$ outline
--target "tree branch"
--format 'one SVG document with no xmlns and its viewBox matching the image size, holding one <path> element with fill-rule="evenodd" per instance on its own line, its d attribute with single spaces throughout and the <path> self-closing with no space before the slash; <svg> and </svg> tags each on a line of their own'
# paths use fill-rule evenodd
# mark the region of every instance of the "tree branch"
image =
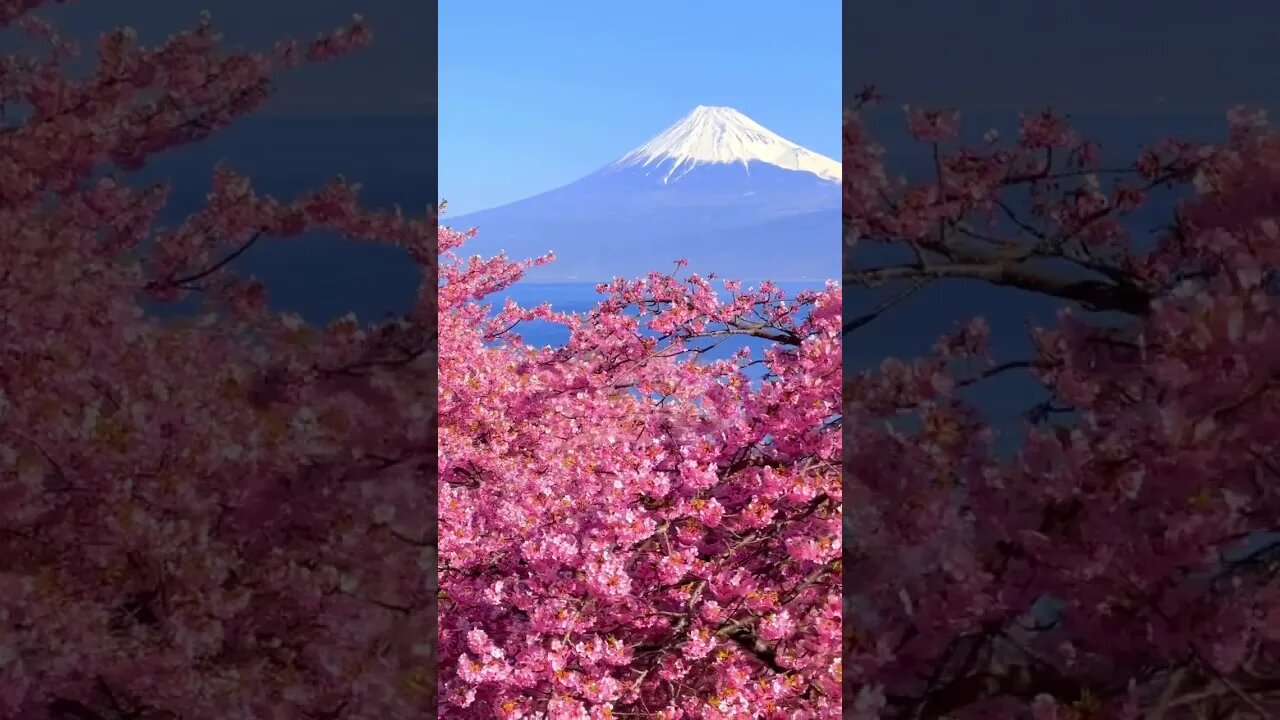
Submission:
<svg viewBox="0 0 1280 720">
<path fill-rule="evenodd" d="M 925 270 L 910 266 L 885 267 L 862 271 L 854 270 L 845 274 L 843 282 L 873 286 L 901 280 L 922 282 L 940 279 L 972 279 L 1043 294 L 1077 302 L 1090 310 L 1101 311 L 1114 311 L 1137 316 L 1146 315 L 1153 297 L 1136 286 L 1115 284 L 1094 280 L 1073 280 L 1054 275 L 1022 263 L 1004 263 L 997 260 L 984 262 L 961 262 L 932 266 Z"/>
</svg>

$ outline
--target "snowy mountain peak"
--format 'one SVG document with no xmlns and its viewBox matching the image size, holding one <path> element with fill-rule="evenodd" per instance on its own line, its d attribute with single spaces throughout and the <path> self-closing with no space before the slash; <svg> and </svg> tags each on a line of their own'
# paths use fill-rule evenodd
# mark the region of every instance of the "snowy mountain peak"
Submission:
<svg viewBox="0 0 1280 720">
<path fill-rule="evenodd" d="M 772 132 L 733 108 L 699 105 L 683 118 L 643 145 L 626 154 L 613 165 L 620 167 L 662 165 L 670 163 L 662 182 L 670 182 L 687 173 L 698 165 L 706 163 L 742 163 L 745 167 L 753 160 L 789 170 L 812 173 L 825 180 L 839 182 L 842 168 L 838 162 L 802 147 Z"/>
</svg>

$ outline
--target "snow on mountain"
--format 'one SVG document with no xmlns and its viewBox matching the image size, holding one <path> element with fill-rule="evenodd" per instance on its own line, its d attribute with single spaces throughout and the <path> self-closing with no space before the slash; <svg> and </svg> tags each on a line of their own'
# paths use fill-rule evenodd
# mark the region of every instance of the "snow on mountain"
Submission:
<svg viewBox="0 0 1280 720">
<path fill-rule="evenodd" d="M 655 166 L 665 169 L 664 183 L 680 177 L 704 163 L 741 163 L 746 167 L 754 160 L 785 169 L 811 173 L 826 180 L 840 182 L 842 166 L 836 161 L 804 148 L 774 133 L 733 108 L 699 105 L 685 117 L 645 144 L 633 150 L 614 163 L 615 167 Z"/>
<path fill-rule="evenodd" d="M 639 276 L 653 270 L 669 270 L 675 258 L 688 258 L 690 271 L 742 279 L 790 280 L 835 277 L 840 263 L 840 164 L 785 139 L 731 108 L 700 106 L 653 139 L 593 173 L 561 187 L 499 207 L 444 220 L 455 228 L 478 227 L 479 235 L 463 249 L 466 253 L 491 254 L 504 249 L 511 258 L 534 257 L 554 249 L 557 261 L 531 271 L 530 278 L 542 281 L 604 281 L 616 276 Z"/>
</svg>

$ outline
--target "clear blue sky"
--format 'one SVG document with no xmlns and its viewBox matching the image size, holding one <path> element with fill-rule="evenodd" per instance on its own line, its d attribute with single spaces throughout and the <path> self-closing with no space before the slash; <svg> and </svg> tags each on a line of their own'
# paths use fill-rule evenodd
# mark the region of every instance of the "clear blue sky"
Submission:
<svg viewBox="0 0 1280 720">
<path fill-rule="evenodd" d="M 563 185 L 601 167 L 666 128 L 697 105 L 731 105 L 785 138 L 838 159 L 841 135 L 841 3 L 837 0 L 806 0 L 781 6 L 774 2 L 718 0 L 651 0 L 647 2 L 603 2 L 596 0 L 490 3 L 467 0 L 445 0 L 439 6 L 439 188 L 452 216 L 499 205 Z"/>
</svg>

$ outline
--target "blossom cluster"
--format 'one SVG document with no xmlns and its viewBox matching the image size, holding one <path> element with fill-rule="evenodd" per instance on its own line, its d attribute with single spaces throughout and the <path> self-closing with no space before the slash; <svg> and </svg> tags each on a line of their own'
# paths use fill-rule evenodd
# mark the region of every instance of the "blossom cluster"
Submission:
<svg viewBox="0 0 1280 720">
<path fill-rule="evenodd" d="M 1280 677 L 1275 534 L 1280 508 L 1275 370 L 1280 331 L 1274 272 L 1280 257 L 1280 136 L 1259 113 L 1233 109 L 1223 143 L 1155 142 L 1127 166 L 1106 167 L 1092 144 L 1051 113 L 1025 115 L 1017 138 L 1004 143 L 992 132 L 976 144 L 961 137 L 959 113 L 907 108 L 909 130 L 937 154 L 934 177 L 912 183 L 890 179 L 884 149 L 873 142 L 862 121 L 876 94 L 869 89 L 864 106 L 847 116 L 844 174 L 847 241 L 855 261 L 870 244 L 901 244 L 917 251 L 920 262 L 885 270 L 846 266 L 846 282 L 871 285 L 965 277 L 1059 298 L 1071 304 L 1054 323 L 1034 329 L 1032 358 L 994 358 L 985 323 L 978 319 L 938 343 L 932 356 L 909 362 L 896 360 L 845 378 L 844 659 L 846 696 L 857 717 L 1045 718 L 1264 717 L 1276 712 Z M 1020 447 L 1011 459 L 995 451 L 992 429 L 967 399 L 966 389 L 994 374 L 1032 372 L 1051 396 L 1031 413 Z M 1151 243 L 1127 220 L 1167 185 L 1183 188 L 1167 224 Z"/>
<path fill-rule="evenodd" d="M 18 28 L 41 41 L 41 52 L 0 56 L 0 105 L 25 110 L 0 121 L 0 311 L 5 339 L 0 357 L 0 489 L 5 509 L 0 536 L 0 717 L 368 718 L 421 717 L 435 712 L 434 426 L 435 218 L 362 209 L 354 185 L 339 181 L 290 201 L 264 196 L 229 168 L 218 168 L 205 207 L 173 227 L 158 224 L 167 186 L 131 186 L 125 174 L 158 152 L 202 139 L 261 105 L 274 72 L 304 59 L 321 60 L 359 48 L 369 37 L 359 20 L 300 49 L 285 42 L 273 53 L 224 52 L 208 18 L 154 47 L 143 47 L 128 28 L 104 34 L 91 72 L 72 72 L 78 48 L 28 13 L 39 1 L 0 1 L 0 29 Z M 413 313 L 375 327 L 344 317 L 322 328 L 268 310 L 264 286 L 235 274 L 233 259 L 253 242 L 274 242 L 315 229 L 402 248 L 423 266 L 423 291 Z M 203 298 L 199 311 L 164 320 L 144 310 L 153 303 Z"/>
<path fill-rule="evenodd" d="M 638 716 L 664 718 L 836 718 L 840 712 L 840 360 L 840 290 L 835 284 L 789 298 L 770 283 L 746 290 L 737 282 L 656 274 L 602 285 L 600 305 L 583 315 L 481 302 L 516 281 L 536 260 L 462 258 L 455 252 L 470 236 L 441 227 L 439 415 L 440 704 L 448 717 L 573 719 Z M 559 323 L 571 334 L 563 347 L 531 348 L 514 332 L 527 321 Z M 756 338 L 764 347 L 715 361 L 701 359 L 709 346 L 736 336 Z"/>
</svg>

